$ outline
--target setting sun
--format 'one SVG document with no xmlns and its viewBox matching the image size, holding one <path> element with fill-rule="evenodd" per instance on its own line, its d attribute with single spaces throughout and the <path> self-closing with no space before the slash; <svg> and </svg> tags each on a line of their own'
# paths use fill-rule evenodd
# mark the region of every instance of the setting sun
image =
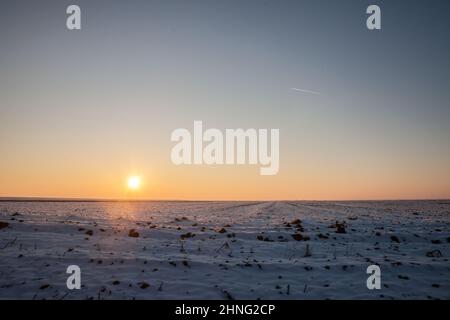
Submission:
<svg viewBox="0 0 450 320">
<path fill-rule="evenodd" d="M 128 187 L 133 190 L 135 190 L 139 188 L 140 184 L 140 178 L 137 176 L 133 176 L 128 179 Z"/>
</svg>

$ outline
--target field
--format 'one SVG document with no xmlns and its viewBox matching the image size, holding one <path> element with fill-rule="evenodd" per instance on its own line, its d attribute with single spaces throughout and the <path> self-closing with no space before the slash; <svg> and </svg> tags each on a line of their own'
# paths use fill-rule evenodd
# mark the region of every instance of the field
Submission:
<svg viewBox="0 0 450 320">
<path fill-rule="evenodd" d="M 318 202 L 39 202 L 1 201 L 0 206 L 0 299 L 450 299 L 450 201 Z M 78 265 L 81 269 L 81 290 L 69 290 L 66 286 L 67 275 L 66 270 L 69 265 Z M 381 290 L 368 290 L 366 268 L 374 263 L 381 268 Z"/>
</svg>

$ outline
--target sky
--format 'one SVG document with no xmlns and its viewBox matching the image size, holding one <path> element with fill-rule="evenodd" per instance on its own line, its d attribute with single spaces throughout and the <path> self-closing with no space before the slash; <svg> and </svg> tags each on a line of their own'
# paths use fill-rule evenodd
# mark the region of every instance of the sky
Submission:
<svg viewBox="0 0 450 320">
<path fill-rule="evenodd" d="M 144 1 L 82 0 L 60 1 L 18 1 L 0 2 L 0 197 L 130 198 L 139 199 L 240 200 L 298 200 L 425 199 L 450 198 L 450 40 L 450 3 L 446 1 L 340 1 L 234 0 L 202 1 L 190 0 Z M 169 157 L 174 144 L 169 137 L 176 128 L 193 129 L 194 120 L 202 120 L 205 128 L 276 128 L 280 130 L 280 169 L 276 176 L 260 176 L 258 165 L 224 166 L 175 166 Z M 70 31 L 66 28 L 66 7 L 75 3 L 81 7 L 82 30 Z M 366 9 L 372 3 L 381 7 L 382 29 L 373 31 L 366 29 Z M 127 188 L 127 178 L 134 175 L 141 177 L 140 189 L 132 191 Z"/>
</svg>

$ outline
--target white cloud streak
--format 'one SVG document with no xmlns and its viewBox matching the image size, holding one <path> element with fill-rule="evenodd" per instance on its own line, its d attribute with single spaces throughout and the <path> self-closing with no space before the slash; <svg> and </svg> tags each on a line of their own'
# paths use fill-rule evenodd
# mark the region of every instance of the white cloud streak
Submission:
<svg viewBox="0 0 450 320">
<path fill-rule="evenodd" d="M 321 93 L 316 91 L 309 90 L 296 88 L 291 88 L 292 90 L 303 93 L 318 95 L 321 95 Z"/>
</svg>

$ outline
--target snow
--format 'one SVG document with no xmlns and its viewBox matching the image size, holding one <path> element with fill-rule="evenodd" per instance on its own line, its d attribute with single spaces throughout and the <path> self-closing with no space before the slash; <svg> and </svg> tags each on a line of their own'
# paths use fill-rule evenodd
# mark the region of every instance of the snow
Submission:
<svg viewBox="0 0 450 320">
<path fill-rule="evenodd" d="M 434 201 L 322 202 L 68 202 L 0 202 L 0 239 L 0 299 L 450 299 L 450 293 L 450 238 L 450 201 Z M 381 290 L 370 290 L 366 288 L 367 266 L 377 264 L 381 269 Z M 67 275 L 66 270 L 69 265 L 78 265 L 81 269 L 81 290 L 69 290 L 66 286 Z"/>
</svg>

